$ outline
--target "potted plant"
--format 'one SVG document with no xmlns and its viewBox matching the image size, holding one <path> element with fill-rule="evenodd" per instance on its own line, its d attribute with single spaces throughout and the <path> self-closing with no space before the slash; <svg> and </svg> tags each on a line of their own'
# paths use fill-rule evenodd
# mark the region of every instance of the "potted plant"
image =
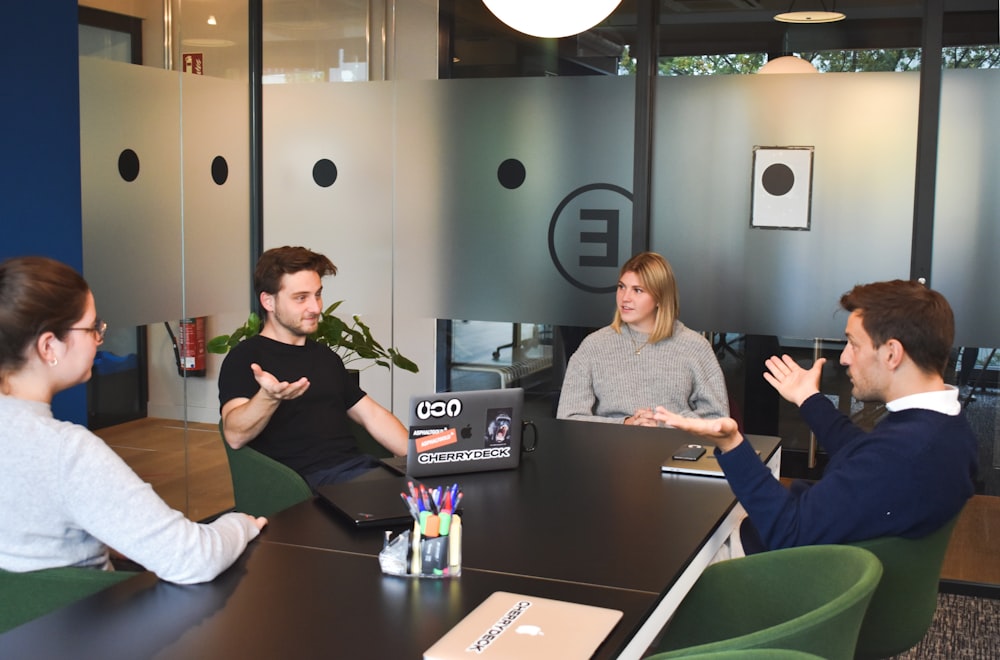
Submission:
<svg viewBox="0 0 1000 660">
<path fill-rule="evenodd" d="M 311 339 L 328 346 L 338 353 L 348 369 L 361 371 L 375 365 L 388 368 L 392 365 L 410 372 L 417 373 L 419 369 L 415 363 L 403 355 L 395 348 L 386 348 L 373 338 L 369 327 L 355 314 L 350 325 L 332 313 L 344 302 L 339 301 L 330 305 L 321 315 L 317 331 L 310 335 Z M 243 340 L 259 333 L 262 325 L 261 317 L 252 312 L 245 323 L 230 334 L 216 336 L 207 342 L 206 349 L 209 353 L 224 354 Z M 351 363 L 368 360 L 369 364 L 360 369 Z"/>
</svg>

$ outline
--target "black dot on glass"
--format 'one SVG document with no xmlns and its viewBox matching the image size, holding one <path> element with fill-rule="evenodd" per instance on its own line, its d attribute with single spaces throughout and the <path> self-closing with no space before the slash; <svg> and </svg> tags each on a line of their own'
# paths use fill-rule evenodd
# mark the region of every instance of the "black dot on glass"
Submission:
<svg viewBox="0 0 1000 660">
<path fill-rule="evenodd" d="M 515 189 L 519 187 L 525 182 L 526 172 L 524 165 L 518 159 L 507 159 L 500 164 L 497 171 L 497 177 L 500 184 L 507 189 Z"/>
<path fill-rule="evenodd" d="M 316 184 L 321 187 L 329 187 L 336 181 L 338 174 L 336 165 L 330 159 L 321 159 L 314 164 L 312 175 Z"/>
<path fill-rule="evenodd" d="M 120 176 L 127 182 L 132 182 L 138 177 L 140 166 L 137 154 L 132 149 L 126 149 L 121 152 L 118 161 L 118 168 Z"/>
<path fill-rule="evenodd" d="M 795 177 L 793 171 L 787 165 L 780 163 L 776 163 L 767 167 L 763 172 L 761 182 L 765 191 L 774 196 L 782 196 L 788 193 L 792 188 L 795 181 Z"/>
<path fill-rule="evenodd" d="M 224 157 L 220 156 L 216 156 L 213 160 L 211 166 L 211 175 L 214 182 L 218 185 L 223 185 L 228 179 L 228 165 Z"/>
</svg>

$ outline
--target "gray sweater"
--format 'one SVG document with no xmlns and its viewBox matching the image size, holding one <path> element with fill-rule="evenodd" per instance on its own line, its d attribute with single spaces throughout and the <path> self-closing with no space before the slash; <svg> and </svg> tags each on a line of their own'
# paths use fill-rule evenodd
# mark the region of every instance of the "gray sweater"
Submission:
<svg viewBox="0 0 1000 660">
<path fill-rule="evenodd" d="M 163 580 L 184 584 L 210 581 L 229 566 L 259 532 L 250 517 L 232 512 L 207 525 L 191 522 L 181 513 L 172 509 L 101 440 L 84 427 L 54 419 L 49 405 L 0 395 L 0 569 L 19 572 L 64 566 L 78 566 L 110 569 L 109 546 L 151 571 Z"/>
<path fill-rule="evenodd" d="M 710 418 L 729 416 L 728 398 L 723 374 L 709 341 L 676 320 L 672 336 L 651 345 L 643 345 L 649 335 L 630 332 L 624 325 L 621 335 L 608 325 L 588 335 L 569 361 L 561 392 L 557 414 L 559 418 L 615 423 L 621 423 L 641 408 L 654 408 L 659 405 L 684 416 Z"/>
</svg>

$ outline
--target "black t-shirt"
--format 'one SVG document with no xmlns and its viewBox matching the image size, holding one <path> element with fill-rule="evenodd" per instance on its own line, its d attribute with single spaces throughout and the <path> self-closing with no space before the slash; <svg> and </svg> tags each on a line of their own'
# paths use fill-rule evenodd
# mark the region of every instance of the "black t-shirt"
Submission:
<svg viewBox="0 0 1000 660">
<path fill-rule="evenodd" d="M 221 368 L 219 379 L 220 406 L 234 398 L 251 398 L 260 390 L 249 365 L 256 363 L 280 381 L 292 382 L 304 376 L 310 381 L 310 386 L 300 398 L 281 402 L 264 430 L 250 443 L 253 448 L 305 475 L 335 466 L 361 454 L 351 433 L 346 412 L 366 395 L 349 375 L 340 357 L 327 346 L 309 340 L 302 346 L 286 344 L 258 335 L 241 342 L 228 353 Z"/>
</svg>

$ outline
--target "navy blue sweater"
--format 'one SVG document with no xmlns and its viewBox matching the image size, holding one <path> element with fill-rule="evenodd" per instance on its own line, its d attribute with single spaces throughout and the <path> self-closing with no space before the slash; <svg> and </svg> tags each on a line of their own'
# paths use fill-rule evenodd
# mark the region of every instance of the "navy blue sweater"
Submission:
<svg viewBox="0 0 1000 660">
<path fill-rule="evenodd" d="M 910 409 L 891 413 L 868 433 L 856 426 L 822 394 L 815 394 L 804 402 L 799 410 L 830 458 L 822 478 L 813 484 L 796 480 L 788 489 L 775 479 L 746 441 L 718 458 L 734 492 L 767 549 L 829 543 L 846 543 L 885 536 L 917 538 L 927 535 L 955 516 L 974 492 L 974 481 L 977 471 L 977 445 L 975 436 L 964 415 L 951 416 L 923 409 Z"/>
</svg>

